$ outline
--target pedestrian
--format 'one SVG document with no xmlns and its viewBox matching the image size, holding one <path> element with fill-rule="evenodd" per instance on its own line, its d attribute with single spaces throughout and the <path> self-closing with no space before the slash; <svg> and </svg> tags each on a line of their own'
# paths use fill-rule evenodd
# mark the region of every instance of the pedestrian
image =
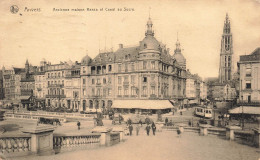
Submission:
<svg viewBox="0 0 260 160">
<path fill-rule="evenodd" d="M 136 135 L 138 136 L 139 135 L 139 131 L 141 126 L 141 124 L 137 124 L 136 127 Z"/>
<path fill-rule="evenodd" d="M 178 137 L 181 137 L 181 132 L 179 128 L 177 130 Z"/>
<path fill-rule="evenodd" d="M 165 120 L 165 124 L 167 127 L 168 122 L 168 118 L 166 116 Z"/>
<path fill-rule="evenodd" d="M 80 130 L 80 125 L 81 125 L 79 121 L 77 122 L 78 130 Z"/>
<path fill-rule="evenodd" d="M 156 126 L 154 122 L 152 122 L 152 127 L 153 135 L 155 135 L 156 130 Z"/>
<path fill-rule="evenodd" d="M 142 127 L 142 122 L 140 118 L 139 123 Z"/>
<path fill-rule="evenodd" d="M 149 124 L 147 124 L 146 128 L 147 136 L 149 136 L 150 128 L 151 128 Z"/>
<path fill-rule="evenodd" d="M 132 135 L 133 128 L 132 124 L 129 124 L 129 131 L 131 137 Z"/>
</svg>

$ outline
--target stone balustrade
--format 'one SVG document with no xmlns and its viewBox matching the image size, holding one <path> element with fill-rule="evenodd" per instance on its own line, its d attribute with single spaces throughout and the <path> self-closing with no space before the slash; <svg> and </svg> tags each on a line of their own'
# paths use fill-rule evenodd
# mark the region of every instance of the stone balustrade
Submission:
<svg viewBox="0 0 260 160">
<path fill-rule="evenodd" d="M 165 126 L 161 127 L 165 130 L 170 131 L 175 131 L 178 129 L 182 130 L 182 132 L 194 132 L 199 133 L 199 134 L 204 136 L 211 135 L 223 136 L 232 141 L 233 140 L 238 142 L 239 143 L 246 144 L 251 146 L 255 146 L 260 148 L 260 129 L 258 128 L 256 128 L 251 131 L 244 131 L 240 129 L 242 128 L 235 126 L 230 126 L 226 128 L 218 128 L 208 125 L 200 125 L 200 127 L 194 127 L 184 126 L 182 129 L 179 125 L 179 129 L 177 126 Z"/>
<path fill-rule="evenodd" d="M 53 147 L 56 153 L 71 150 L 81 148 L 88 148 L 99 147 L 100 145 L 100 140 L 101 134 L 95 133 L 91 133 L 89 134 L 78 135 L 74 134 L 55 134 L 53 137 Z"/>
<path fill-rule="evenodd" d="M 216 135 L 221 136 L 226 136 L 226 129 L 224 128 L 218 128 L 212 127 L 214 128 L 208 128 L 208 134 Z"/>
<path fill-rule="evenodd" d="M 39 117 L 44 117 L 55 118 L 59 119 L 60 122 L 66 122 L 66 118 L 52 116 L 48 116 L 32 115 L 19 115 L 6 113 L 5 116 L 6 119 L 15 119 L 13 118 L 18 119 L 23 119 L 32 120 L 39 121 L 37 120 L 41 118 Z"/>
<path fill-rule="evenodd" d="M 30 150 L 31 150 L 31 135 L 15 135 L 13 136 L 1 136 L 0 139 L 0 143 L 1 153 L 7 156 L 8 158 L 8 155 L 13 155 L 11 156 L 18 155 L 28 155 Z"/>
<path fill-rule="evenodd" d="M 120 133 L 118 132 L 111 132 L 110 135 L 110 145 L 112 145 L 116 144 L 120 142 Z"/>
<path fill-rule="evenodd" d="M 12 114 L 14 113 L 16 115 L 33 115 L 37 116 L 35 115 L 46 116 L 57 116 L 66 117 L 73 118 L 77 117 L 84 118 L 91 118 L 95 116 L 96 115 L 90 114 L 85 114 L 73 113 L 69 113 L 53 112 L 45 112 L 29 111 L 18 111 L 20 112 L 14 111 L 15 112 L 11 111 L 7 111 L 6 114 Z"/>
</svg>

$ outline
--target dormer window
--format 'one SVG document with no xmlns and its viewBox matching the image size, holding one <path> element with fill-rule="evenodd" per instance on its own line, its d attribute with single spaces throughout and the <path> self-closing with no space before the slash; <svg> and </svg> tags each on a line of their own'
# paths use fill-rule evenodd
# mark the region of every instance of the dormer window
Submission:
<svg viewBox="0 0 260 160">
<path fill-rule="evenodd" d="M 147 48 L 147 44 L 145 42 L 144 46 L 145 50 Z"/>
</svg>

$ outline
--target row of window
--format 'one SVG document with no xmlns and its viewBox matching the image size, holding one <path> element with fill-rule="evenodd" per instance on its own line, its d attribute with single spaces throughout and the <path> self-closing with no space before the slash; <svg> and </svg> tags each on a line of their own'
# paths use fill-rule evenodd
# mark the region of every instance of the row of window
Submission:
<svg viewBox="0 0 260 160">
<path fill-rule="evenodd" d="M 101 95 L 106 96 L 106 95 L 111 96 L 112 94 L 112 89 L 110 88 L 107 89 L 103 88 L 105 89 L 97 88 L 98 89 L 92 88 L 92 96 L 103 96 Z M 83 89 L 83 96 L 86 96 L 86 89 Z M 102 92 L 103 89 L 103 94 Z"/>
<path fill-rule="evenodd" d="M 102 74 L 100 73 L 105 74 L 106 72 L 106 66 L 92 66 L 91 69 L 91 74 Z M 108 65 L 108 72 L 111 72 L 112 70 L 112 65 Z M 83 67 L 83 71 L 81 72 L 86 73 L 86 69 L 87 68 Z"/>
<path fill-rule="evenodd" d="M 49 89 L 48 91 L 48 95 L 64 95 L 64 90 L 62 89 Z"/>
<path fill-rule="evenodd" d="M 64 71 L 60 72 L 50 73 L 48 73 L 48 78 L 57 78 L 64 77 Z"/>
<path fill-rule="evenodd" d="M 59 84 L 60 85 L 64 85 L 64 80 L 60 81 L 60 80 L 56 81 L 48 81 L 48 86 L 51 85 L 52 85 L 55 84 L 53 85 Z"/>
<path fill-rule="evenodd" d="M 94 79 L 95 78 L 91 79 L 91 84 L 94 85 L 96 81 L 96 84 L 101 84 L 101 82 L 100 78 Z M 111 84 L 112 80 L 111 81 L 111 77 L 108 77 L 108 81 L 107 82 L 107 78 L 103 78 L 102 81 L 103 84 L 108 84 L 106 83 Z M 83 79 L 83 85 L 86 85 L 86 79 Z"/>
</svg>

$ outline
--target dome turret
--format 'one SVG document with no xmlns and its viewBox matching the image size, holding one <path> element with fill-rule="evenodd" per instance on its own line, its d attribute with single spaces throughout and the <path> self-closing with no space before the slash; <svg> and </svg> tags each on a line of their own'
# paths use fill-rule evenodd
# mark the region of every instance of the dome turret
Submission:
<svg viewBox="0 0 260 160">
<path fill-rule="evenodd" d="M 88 65 L 92 62 L 92 59 L 87 55 L 83 57 L 81 61 L 81 64 Z"/>
</svg>

